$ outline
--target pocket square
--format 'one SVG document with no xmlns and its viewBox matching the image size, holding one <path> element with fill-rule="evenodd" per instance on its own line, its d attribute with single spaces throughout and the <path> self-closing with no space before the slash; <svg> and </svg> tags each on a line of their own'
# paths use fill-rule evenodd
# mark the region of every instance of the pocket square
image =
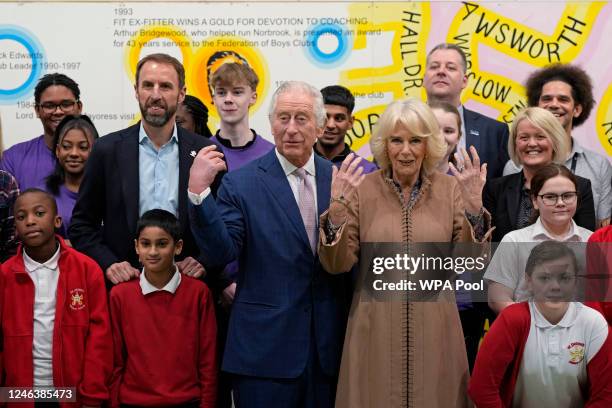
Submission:
<svg viewBox="0 0 612 408">
<path fill-rule="evenodd" d="M 190 153 L 190 156 L 194 158 L 195 158 L 197 154 L 196 151 L 192 150 Z"/>
<path fill-rule="evenodd" d="M 472 135 L 477 136 L 479 136 L 479 131 L 477 130 L 470 129 L 469 133 Z"/>
</svg>

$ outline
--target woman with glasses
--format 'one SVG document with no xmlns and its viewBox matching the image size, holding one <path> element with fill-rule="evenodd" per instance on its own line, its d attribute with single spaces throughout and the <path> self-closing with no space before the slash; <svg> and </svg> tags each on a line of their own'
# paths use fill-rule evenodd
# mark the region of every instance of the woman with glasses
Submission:
<svg viewBox="0 0 612 408">
<path fill-rule="evenodd" d="M 501 241 L 484 276 L 489 282 L 488 298 L 490 306 L 497 314 L 513 303 L 528 300 L 529 294 L 526 284 L 524 271 L 529 253 L 537 242 L 551 240 L 572 243 L 585 243 L 593 232 L 577 225 L 573 218 L 580 200 L 577 178 L 563 165 L 551 163 L 537 170 L 531 180 L 530 198 L 535 212 L 532 218 L 533 223 L 527 227 L 507 233 Z"/>
<path fill-rule="evenodd" d="M 535 246 L 529 255 L 524 269 L 525 280 L 530 296 L 528 302 L 514 304 L 503 310 L 484 339 L 478 354 L 469 389 L 469 395 L 478 408 L 520 407 L 527 408 L 590 407 L 606 408 L 612 406 L 612 351 L 608 325 L 603 316 L 593 309 L 573 300 L 577 286 L 578 264 L 574 252 L 563 243 L 554 241 L 545 241 Z M 576 197 L 573 191 L 562 191 L 571 186 L 556 175 L 547 181 L 537 197 L 543 225 L 548 225 L 559 232 L 568 224 L 560 219 L 568 218 L 561 214 L 555 215 L 544 221 L 545 214 L 570 206 Z"/>
<path fill-rule="evenodd" d="M 62 225 L 58 232 L 63 238 L 68 238 L 67 232 L 70 224 L 73 209 L 77 198 L 85 167 L 94 143 L 98 137 L 98 133 L 90 118 L 85 115 L 67 115 L 57 126 L 53 143 L 53 149 L 56 159 L 55 169 L 46 177 L 43 189 L 49 192 L 55 197 L 58 209 L 58 214 L 62 219 Z"/>
<path fill-rule="evenodd" d="M 553 114 L 546 110 L 536 107 L 530 107 L 520 112 L 515 118 L 512 125 L 508 145 L 508 150 L 512 161 L 518 166 L 522 166 L 521 172 L 494 179 L 487 181 L 483 193 L 483 202 L 485 207 L 491 214 L 493 224 L 496 228 L 493 233 L 493 242 L 499 242 L 508 232 L 529 226 L 533 208 L 530 192 L 532 178 L 537 170 L 551 163 L 564 164 L 572 148 L 563 128 Z M 577 190 L 580 194 L 580 200 L 577 205 L 574 220 L 579 226 L 593 231 L 596 225 L 593 198 L 590 181 L 577 176 Z"/>
</svg>

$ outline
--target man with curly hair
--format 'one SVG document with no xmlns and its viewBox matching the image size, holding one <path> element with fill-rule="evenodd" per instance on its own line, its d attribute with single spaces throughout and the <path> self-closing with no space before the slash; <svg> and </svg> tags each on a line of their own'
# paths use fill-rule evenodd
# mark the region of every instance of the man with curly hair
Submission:
<svg viewBox="0 0 612 408">
<path fill-rule="evenodd" d="M 572 129 L 584 123 L 588 118 L 595 104 L 593 96 L 591 79 L 583 69 L 575 65 L 567 64 L 554 64 L 531 73 L 526 82 L 526 90 L 529 106 L 537 106 L 549 110 L 559 121 L 564 128 L 568 138 L 571 142 L 572 150 L 564 165 L 575 174 L 589 179 L 592 184 L 598 226 L 608 225 L 610 221 L 610 210 L 612 206 L 612 165 L 604 156 L 581 147 L 576 138 L 572 136 Z M 519 171 L 511 161 L 506 164 L 504 175 Z"/>
</svg>

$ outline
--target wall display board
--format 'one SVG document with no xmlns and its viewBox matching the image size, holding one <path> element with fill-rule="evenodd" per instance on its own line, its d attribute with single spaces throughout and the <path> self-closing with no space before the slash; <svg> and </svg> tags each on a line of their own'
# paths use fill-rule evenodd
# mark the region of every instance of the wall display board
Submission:
<svg viewBox="0 0 612 408">
<path fill-rule="evenodd" d="M 272 92 L 281 81 L 301 79 L 320 87 L 332 84 L 341 84 L 351 89 L 357 97 L 356 121 L 347 141 L 362 154 L 369 155 L 368 141 L 372 128 L 385 106 L 392 100 L 413 96 L 425 98 L 422 83 L 427 50 L 440 42 L 453 42 L 463 48 L 468 56 L 469 82 L 462 99 L 468 107 L 508 123 L 525 104 L 524 79 L 534 70 L 555 62 L 572 62 L 584 67 L 594 80 L 596 106 L 588 121 L 574 132 L 584 146 L 612 157 L 612 4 L 605 2 L 375 2 L 325 2 L 103 3 L 0 3 L 0 113 L 3 125 L 5 147 L 41 134 L 41 126 L 33 111 L 33 89 L 40 75 L 51 72 L 62 72 L 74 78 L 81 86 L 84 111 L 91 115 L 102 134 L 124 127 L 138 119 L 139 113 L 133 90 L 133 80 L 136 63 L 141 56 L 155 52 L 166 52 L 182 60 L 186 68 L 188 92 L 202 99 L 210 109 L 210 126 L 213 131 L 218 121 L 211 100 L 208 78 L 221 63 L 228 60 L 247 62 L 260 76 L 259 99 L 252 109 L 252 126 L 269 139 L 268 106 Z"/>
</svg>

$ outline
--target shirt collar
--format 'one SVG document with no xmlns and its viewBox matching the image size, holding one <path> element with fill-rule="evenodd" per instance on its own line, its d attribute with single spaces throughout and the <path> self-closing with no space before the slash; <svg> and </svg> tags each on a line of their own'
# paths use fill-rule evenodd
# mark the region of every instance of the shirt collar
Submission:
<svg viewBox="0 0 612 408">
<path fill-rule="evenodd" d="M 291 163 L 279 152 L 277 148 L 275 148 L 275 153 L 281 165 L 286 176 L 291 174 L 298 168 Z M 316 176 L 315 166 L 314 159 L 314 155 L 311 151 L 310 157 L 307 162 L 303 167 L 310 176 Z"/>
<path fill-rule="evenodd" d="M 531 305 L 534 311 L 534 323 L 536 327 L 541 328 L 558 327 L 569 328 L 575 323 L 577 312 L 576 306 L 575 302 L 569 302 L 568 308 L 565 313 L 562 319 L 557 324 L 553 324 L 548 321 L 540 312 L 537 308 L 535 302 L 531 302 Z"/>
<path fill-rule="evenodd" d="M 346 142 L 345 144 L 344 142 L 344 149 L 337 155 L 330 160 L 334 163 L 341 163 L 352 151 Z M 316 145 L 315 143 L 314 151 L 318 156 L 326 159 L 326 157 L 321 154 L 317 148 L 318 142 Z"/>
<path fill-rule="evenodd" d="M 146 278 L 144 271 L 144 267 L 140 274 L 140 281 L 139 281 L 143 295 L 147 295 L 154 292 L 162 291 L 166 291 L 174 295 L 180 284 L 182 278 L 177 266 L 175 264 L 175 271 L 173 276 L 167 284 L 163 288 L 159 289 L 151 284 Z"/>
<path fill-rule="evenodd" d="M 573 137 L 571 138 L 572 142 L 572 149 L 568 158 L 568 159 L 573 157 L 576 154 L 580 154 L 584 153 L 584 150 L 580 145 L 577 140 Z"/>
<path fill-rule="evenodd" d="M 566 235 L 560 239 L 554 238 L 547 231 L 541 221 L 539 216 L 534 224 L 532 235 L 532 239 L 535 240 L 538 238 L 544 238 L 550 240 L 555 240 L 563 242 L 573 241 L 577 242 L 581 242 L 581 238 L 578 232 L 577 226 L 573 219 L 571 221 L 570 229 Z"/>
<path fill-rule="evenodd" d="M 58 245 L 57 249 L 53 256 L 43 263 L 39 263 L 28 256 L 26 251 L 24 247 L 23 254 L 24 265 L 27 272 L 30 273 L 34 272 L 40 269 L 56 270 L 58 266 L 58 263 L 60 255 L 60 245 Z"/>
<path fill-rule="evenodd" d="M 139 136 L 139 144 L 142 145 L 147 142 L 152 146 L 154 146 L 153 143 L 147 134 L 145 130 L 142 122 L 140 123 Z M 172 135 L 170 139 L 164 146 L 169 144 L 172 143 L 178 143 L 178 135 L 177 128 L 176 124 L 173 128 Z"/>
</svg>

